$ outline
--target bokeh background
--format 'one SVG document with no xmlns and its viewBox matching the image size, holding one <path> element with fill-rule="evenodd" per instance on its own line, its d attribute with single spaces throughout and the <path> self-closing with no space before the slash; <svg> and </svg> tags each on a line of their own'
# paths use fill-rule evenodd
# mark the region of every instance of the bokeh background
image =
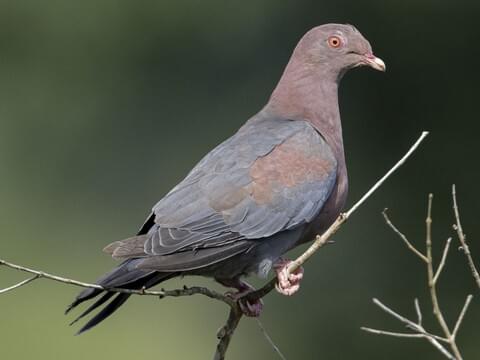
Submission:
<svg viewBox="0 0 480 360">
<path fill-rule="evenodd" d="M 385 225 L 379 212 L 387 206 L 396 224 L 422 249 L 424 245 L 424 222 L 427 194 L 434 192 L 434 247 L 438 256 L 446 238 L 453 235 L 450 184 L 457 183 L 464 225 L 479 264 L 480 256 L 478 141 L 479 135 L 479 29 L 480 2 L 442 0 L 292 1 L 265 0 L 240 2 L 214 0 L 140 1 L 33 1 L 1 0 L 0 13 L 0 258 L 81 280 L 92 281 L 115 264 L 101 250 L 105 244 L 133 235 L 154 203 L 184 176 L 206 152 L 231 134 L 265 103 L 300 36 L 313 26 L 327 22 L 354 23 L 371 42 L 376 54 L 385 60 L 388 70 L 384 75 L 367 69 L 352 70 L 343 81 L 340 93 L 345 142 L 351 187 L 350 205 L 404 153 L 424 128 L 432 133 L 413 158 L 370 199 L 335 237 L 335 244 L 324 248 L 306 267 L 306 276 L 299 295 L 289 298 L 272 294 L 266 298 L 262 322 L 288 359 L 438 359 L 442 357 L 424 341 L 377 337 L 358 330 L 363 325 L 395 330 L 405 330 L 370 302 L 376 296 L 405 315 L 414 316 L 413 299 L 419 296 L 429 331 L 438 331 L 430 310 L 423 266 Z M 115 316 L 85 335 L 76 338 L 62 311 L 79 289 L 42 280 L 0 297 L 0 355 L 7 359 L 210 359 L 216 343 L 215 334 L 226 318 L 227 310 L 222 304 L 200 297 L 162 300 L 134 297 Z M 468 293 L 478 294 L 456 242 L 439 285 L 441 303 L 450 324 L 454 321 Z M 244 319 L 229 350 L 228 359 L 278 359 L 253 320 Z M 480 298 L 475 297 L 457 341 L 467 359 L 479 359 Z M 7 287 L 26 276 L 3 267 L 0 272 L 0 287 Z M 168 289 L 187 284 L 213 285 L 209 281 L 193 278 L 166 283 Z"/>
</svg>

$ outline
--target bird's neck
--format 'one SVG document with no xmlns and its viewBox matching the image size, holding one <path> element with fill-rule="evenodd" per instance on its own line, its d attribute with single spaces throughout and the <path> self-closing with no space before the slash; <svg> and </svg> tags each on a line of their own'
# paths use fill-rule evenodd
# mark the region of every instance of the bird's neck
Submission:
<svg viewBox="0 0 480 360">
<path fill-rule="evenodd" d="M 270 111 L 279 116 L 296 120 L 305 120 L 312 124 L 316 129 L 327 141 L 338 159 L 344 159 L 342 131 L 338 101 L 338 86 L 339 80 L 338 76 L 331 75 L 317 66 L 315 68 L 297 64 L 293 58 L 285 70 L 266 107 Z"/>
</svg>

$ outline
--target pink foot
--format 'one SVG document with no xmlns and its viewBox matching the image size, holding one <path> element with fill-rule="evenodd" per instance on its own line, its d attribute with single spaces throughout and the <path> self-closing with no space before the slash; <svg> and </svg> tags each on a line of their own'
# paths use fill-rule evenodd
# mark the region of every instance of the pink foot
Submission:
<svg viewBox="0 0 480 360">
<path fill-rule="evenodd" d="M 230 280 L 221 280 L 217 279 L 217 281 L 226 286 L 233 287 L 239 291 L 235 292 L 229 291 L 224 294 L 231 298 L 235 301 L 238 301 L 240 308 L 245 316 L 253 317 L 257 317 L 261 314 L 263 307 L 263 300 L 259 299 L 253 302 L 241 298 L 256 289 L 249 284 L 245 282 L 238 279 Z"/>
<path fill-rule="evenodd" d="M 246 300 L 240 299 L 239 304 L 240 308 L 245 316 L 252 317 L 259 317 L 263 309 L 263 301 L 260 299 L 253 302 Z"/>
<path fill-rule="evenodd" d="M 287 296 L 291 296 L 299 290 L 300 286 L 300 282 L 303 277 L 304 269 L 301 267 L 291 273 L 288 272 L 288 266 L 293 262 L 285 259 L 279 259 L 274 266 L 274 270 L 276 271 L 278 280 L 275 286 L 277 291 L 282 294 Z"/>
</svg>

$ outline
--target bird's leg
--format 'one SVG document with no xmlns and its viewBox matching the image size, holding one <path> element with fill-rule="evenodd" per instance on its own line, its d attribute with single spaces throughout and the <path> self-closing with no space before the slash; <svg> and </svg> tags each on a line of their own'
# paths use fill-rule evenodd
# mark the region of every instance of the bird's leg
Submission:
<svg viewBox="0 0 480 360">
<path fill-rule="evenodd" d="M 238 290 L 237 292 L 230 291 L 224 294 L 230 297 L 234 300 L 237 301 L 244 315 L 251 317 L 258 317 L 263 309 L 263 301 L 259 299 L 253 302 L 241 299 L 245 295 L 255 290 L 255 288 L 246 282 L 237 277 L 233 279 L 216 279 L 216 281 L 225 286 L 234 288 Z"/>
<path fill-rule="evenodd" d="M 291 273 L 288 272 L 288 267 L 293 261 L 281 258 L 274 263 L 274 269 L 277 275 L 278 281 L 275 287 L 278 292 L 282 294 L 287 296 L 291 296 L 299 290 L 300 286 L 300 282 L 303 277 L 304 270 L 303 267 L 300 267 Z"/>
</svg>

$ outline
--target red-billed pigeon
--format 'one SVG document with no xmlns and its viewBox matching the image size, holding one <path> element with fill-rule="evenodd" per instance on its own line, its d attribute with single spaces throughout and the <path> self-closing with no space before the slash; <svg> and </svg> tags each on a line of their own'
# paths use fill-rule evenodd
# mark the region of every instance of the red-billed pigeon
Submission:
<svg viewBox="0 0 480 360">
<path fill-rule="evenodd" d="M 381 71 L 386 70 L 383 61 L 373 55 L 371 46 L 356 28 L 350 25 L 326 24 L 310 30 L 299 42 L 278 84 L 265 107 L 245 123 L 235 134 L 208 153 L 190 172 L 187 176 L 157 203 L 136 236 L 109 244 L 104 250 L 123 263 L 98 279 L 96 283 L 106 288 L 142 289 L 151 287 L 173 277 L 187 275 L 200 275 L 214 278 L 219 283 L 238 290 L 233 296 L 240 296 L 253 289 L 240 278 L 254 272 L 264 278 L 273 267 L 278 276 L 277 291 L 289 296 L 297 291 L 303 274 L 302 268 L 290 274 L 285 270 L 290 262 L 280 257 L 289 250 L 323 232 L 337 217 L 345 203 L 348 187 L 338 100 L 338 85 L 344 73 L 350 68 L 365 65 Z M 109 316 L 129 298 L 129 294 L 104 291 L 89 288 L 81 292 L 70 306 L 67 312 L 79 304 L 103 293 L 101 297 L 79 316 L 77 320 L 109 301 L 78 333 L 88 330 Z M 245 315 L 258 316 L 262 306 L 261 301 L 243 304 Z"/>
</svg>

